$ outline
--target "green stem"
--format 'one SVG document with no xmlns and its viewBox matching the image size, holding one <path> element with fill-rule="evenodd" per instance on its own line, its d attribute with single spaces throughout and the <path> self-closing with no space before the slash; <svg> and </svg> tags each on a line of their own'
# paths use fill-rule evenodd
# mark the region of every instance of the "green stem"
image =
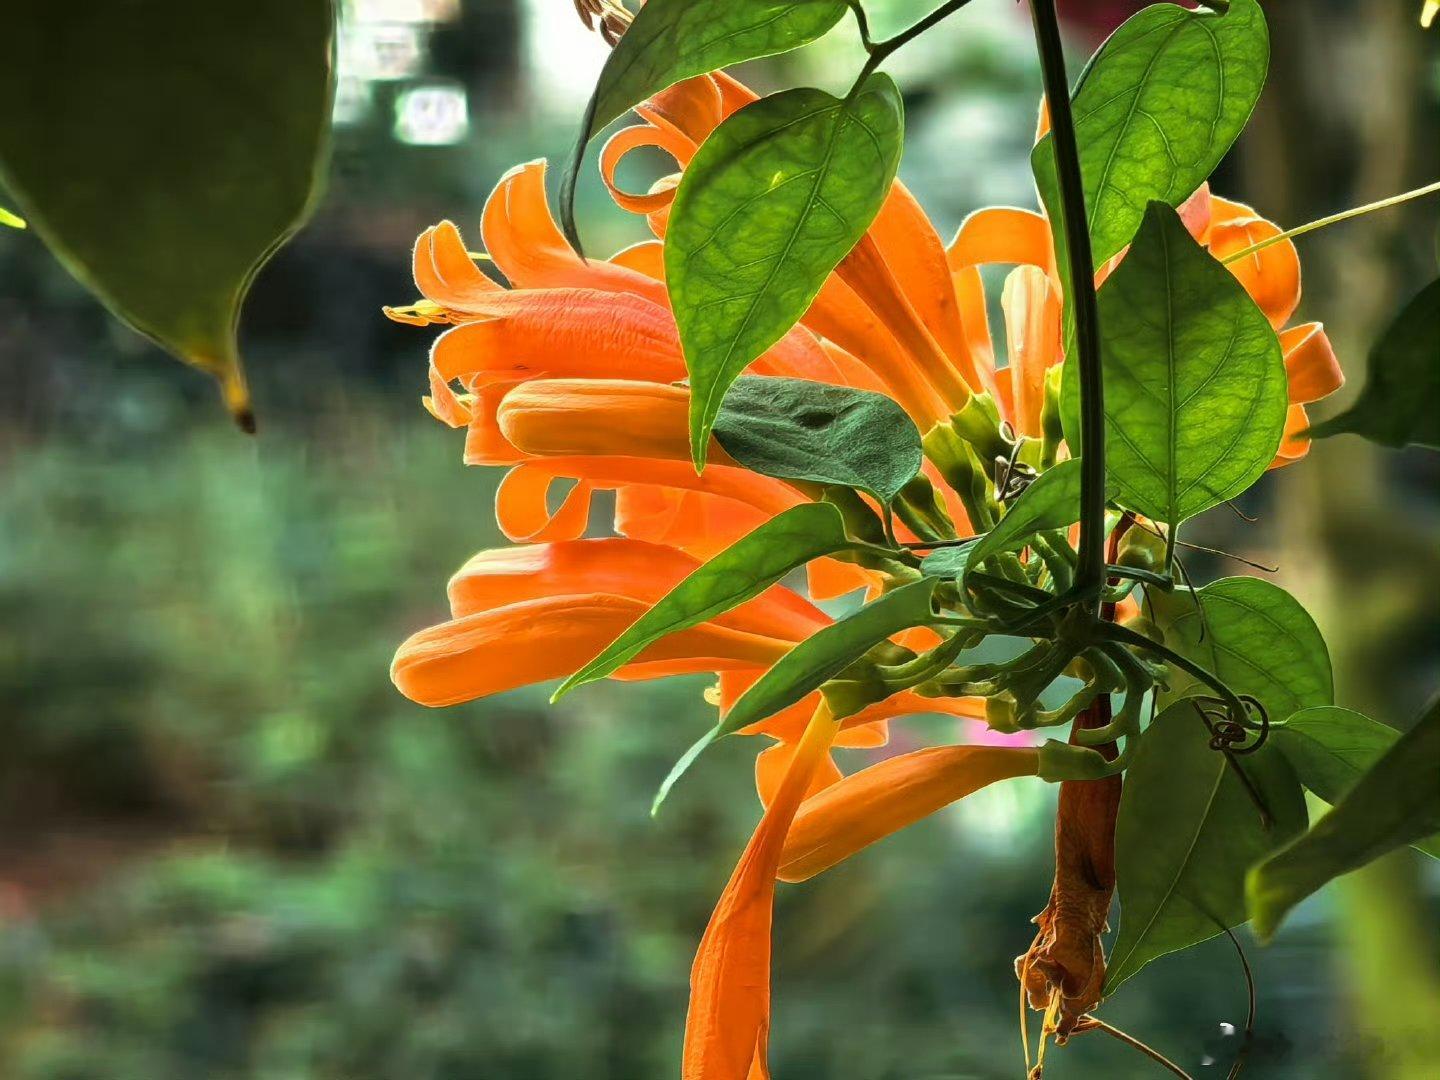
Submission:
<svg viewBox="0 0 1440 1080">
<path fill-rule="evenodd" d="M 1067 298 L 1074 316 L 1078 372 L 1080 377 L 1081 505 L 1079 561 L 1075 590 L 1091 589 L 1104 581 L 1104 515 L 1106 498 L 1105 421 L 1098 312 L 1094 282 L 1093 259 L 1068 79 L 1054 0 L 1031 0 L 1036 40 L 1042 68 L 1045 96 L 1048 105 L 1061 202 L 1061 221 L 1067 243 L 1069 291 Z M 1099 591 L 1091 602 L 1098 612 Z"/>
<path fill-rule="evenodd" d="M 1320 218 L 1305 224 L 1269 237 L 1225 257 L 1221 262 L 1228 265 L 1281 242 L 1322 228 L 1376 211 L 1392 207 L 1435 192 L 1440 192 L 1440 180 L 1409 191 Z"/>
<path fill-rule="evenodd" d="M 858 8 L 858 3 L 851 5 L 861 26 L 862 38 L 870 55 L 858 81 L 863 82 L 888 56 L 907 43 L 930 29 L 941 21 L 968 4 L 970 0 L 949 0 L 910 27 L 891 37 L 879 42 L 869 42 L 868 37 L 868 26 Z"/>
</svg>

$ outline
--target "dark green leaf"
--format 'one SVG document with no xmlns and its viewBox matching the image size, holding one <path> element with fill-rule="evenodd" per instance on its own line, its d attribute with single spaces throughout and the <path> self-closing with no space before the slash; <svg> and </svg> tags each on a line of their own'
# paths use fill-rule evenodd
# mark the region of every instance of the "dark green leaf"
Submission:
<svg viewBox="0 0 1440 1080">
<path fill-rule="evenodd" d="M 1110 994 L 1151 960 L 1206 940 L 1246 920 L 1245 875 L 1248 867 L 1305 828 L 1306 814 L 1302 791 L 1282 756 L 1268 749 L 1231 759 L 1209 747 L 1210 736 L 1192 702 L 1179 702 L 1166 709 L 1144 733 L 1125 780 L 1116 826 L 1116 873 L 1122 920 L 1112 949 L 1104 993 Z M 1242 769 L 1268 810 L 1268 824 L 1235 769 Z"/>
<path fill-rule="evenodd" d="M 1081 461 L 1077 458 L 1059 463 L 1038 476 L 1012 505 L 994 528 L 979 539 L 967 556 L 966 569 L 975 567 L 994 554 L 1022 549 L 1036 533 L 1068 527 L 1080 519 Z"/>
<path fill-rule="evenodd" d="M 1270 741 L 1284 754 L 1304 786 L 1326 802 L 1334 804 L 1391 748 L 1400 736 L 1398 731 L 1352 710 L 1330 705 L 1303 710 L 1271 730 Z M 1440 858 L 1440 839 L 1433 836 L 1415 845 L 1428 854 Z"/>
<path fill-rule="evenodd" d="M 327 146 L 331 103 L 333 14 L 330 0 L 148 0 L 144 3 L 71 4 L 60 19 L 50 6 L 32 1 L 7 14 L 0 48 L 0 172 L 31 225 L 65 266 L 115 313 L 187 362 L 216 376 L 238 421 L 247 426 L 251 417 L 234 334 L 239 308 L 257 270 L 310 213 Z"/>
<path fill-rule="evenodd" d="M 901 152 L 903 113 L 899 92 L 887 75 L 875 74 L 844 100 L 814 89 L 796 89 L 765 98 L 734 113 L 707 139 L 685 171 L 671 209 L 665 246 L 666 277 L 691 381 L 691 443 L 697 465 L 702 465 L 709 435 L 727 390 L 742 370 L 788 332 L 813 301 L 827 276 L 867 230 L 890 189 Z"/>
<path fill-rule="evenodd" d="M 1236 0 L 1224 16 L 1168 4 L 1151 4 L 1125 22 L 1103 45 L 1083 71 L 1073 96 L 1073 108 L 1094 259 L 1097 267 L 1130 243 L 1149 200 L 1179 205 L 1211 174 L 1244 128 L 1263 87 L 1269 58 L 1268 31 L 1256 0 Z M 1065 266 L 1052 140 L 1048 135 L 1034 149 L 1031 165 L 1055 227 L 1060 266 Z"/>
<path fill-rule="evenodd" d="M 727 611 L 760 594 L 791 571 L 816 558 L 850 547 L 839 512 L 827 503 L 802 504 L 784 512 L 752 531 L 689 575 L 589 663 L 566 680 L 551 697 L 554 701 L 577 686 L 607 677 L 653 642 L 671 633 L 690 628 Z"/>
<path fill-rule="evenodd" d="M 939 549 L 934 551 L 922 560 L 920 570 L 923 576 L 958 581 L 963 575 L 975 546 L 980 542 L 980 538 L 976 538 L 961 545 Z"/>
<path fill-rule="evenodd" d="M 839 485 L 865 491 L 886 504 L 918 473 L 922 459 L 920 434 L 901 406 L 880 393 L 792 378 L 741 377 L 733 384 L 715 421 L 714 434 L 723 449 L 748 469 L 772 477 Z"/>
<path fill-rule="evenodd" d="M 1440 279 L 1435 280 L 1410 301 L 1385 332 L 1370 354 L 1366 387 L 1348 411 L 1312 427 L 1308 433 L 1315 439 L 1348 432 L 1358 434 L 1387 446 L 1423 445 L 1440 450 Z"/>
<path fill-rule="evenodd" d="M 1440 831 L 1440 703 L 1438 699 L 1410 732 L 1402 735 L 1311 830 L 1250 871 L 1246 886 L 1250 916 L 1261 939 L 1268 939 L 1291 908 L 1335 877 L 1358 868 L 1390 850 Z"/>
<path fill-rule="evenodd" d="M 1127 256 L 1099 291 L 1108 458 L 1115 500 L 1155 520 L 1177 524 L 1244 491 L 1265 472 L 1281 442 L 1288 403 L 1287 379 L 1279 340 L 1268 320 L 1237 280 L 1190 237 L 1174 210 L 1153 202 Z M 1078 447 L 1078 371 L 1070 360 L 1062 383 L 1069 444 Z"/>
<path fill-rule="evenodd" d="M 1333 704 L 1333 677 L 1328 651 L 1318 628 L 1303 607 L 1283 589 L 1259 578 L 1233 577 L 1214 581 L 1195 593 L 1178 590 L 1168 596 L 1157 591 L 1151 593 L 1165 638 L 1165 644 L 1218 676 L 1237 693 L 1250 694 L 1259 700 L 1273 721 L 1304 709 Z M 1185 673 L 1172 669 L 1171 690 L 1186 695 L 1198 686 Z"/>
<path fill-rule="evenodd" d="M 897 588 L 806 639 L 775 663 L 732 707 L 716 730 L 717 735 L 731 734 L 760 721 L 797 702 L 861 658 L 868 650 L 904 629 L 929 623 L 933 617 L 932 598 L 938 580 L 929 577 Z"/>
</svg>

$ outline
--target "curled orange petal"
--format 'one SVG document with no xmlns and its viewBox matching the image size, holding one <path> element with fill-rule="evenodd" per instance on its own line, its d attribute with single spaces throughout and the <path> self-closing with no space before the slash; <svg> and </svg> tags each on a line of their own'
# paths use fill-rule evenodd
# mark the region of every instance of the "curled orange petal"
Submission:
<svg viewBox="0 0 1440 1080">
<path fill-rule="evenodd" d="M 1226 265 L 1278 330 L 1287 322 L 1300 301 L 1301 277 L 1298 254 L 1293 243 L 1287 238 Z M 1282 230 L 1243 204 L 1211 196 L 1212 214 L 1208 240 L 1211 254 L 1221 261 L 1259 242 L 1279 235 Z"/>
<path fill-rule="evenodd" d="M 782 881 L 801 881 L 818 874 L 865 847 L 998 780 L 1035 773 L 1038 768 L 1038 751 L 1029 748 L 982 746 L 949 746 L 930 748 L 891 758 L 842 780 L 803 804 L 791 827 L 782 852 L 778 873 Z"/>
<path fill-rule="evenodd" d="M 953 273 L 968 267 L 991 264 L 1033 265 L 1049 273 L 1053 272 L 1053 253 L 1049 222 L 1043 215 L 1030 210 L 1011 207 L 987 207 L 973 212 L 965 218 L 947 251 L 947 260 Z"/>
<path fill-rule="evenodd" d="M 509 539 L 518 543 L 528 543 L 576 539 L 585 532 L 589 519 L 592 485 L 578 481 L 565 495 L 559 508 L 553 512 L 549 506 L 549 490 L 557 478 L 554 474 L 523 462 L 511 469 L 501 481 L 496 493 L 496 518 L 502 533 Z"/>
<path fill-rule="evenodd" d="M 1320 323 L 1311 322 L 1293 326 L 1281 332 L 1280 339 L 1288 380 L 1289 399 L 1292 404 L 1310 403 L 1322 399 L 1339 389 L 1344 384 L 1344 375 L 1329 340 Z"/>
</svg>

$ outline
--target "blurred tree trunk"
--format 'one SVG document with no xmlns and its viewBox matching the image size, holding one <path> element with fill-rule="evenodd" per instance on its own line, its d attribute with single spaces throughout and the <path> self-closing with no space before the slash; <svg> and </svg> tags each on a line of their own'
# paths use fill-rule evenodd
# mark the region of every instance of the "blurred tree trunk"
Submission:
<svg viewBox="0 0 1440 1080">
<path fill-rule="evenodd" d="M 1266 213 L 1287 226 L 1424 183 L 1437 175 L 1437 114 L 1432 73 L 1440 36 L 1417 27 L 1418 5 L 1387 0 L 1266 4 L 1272 39 L 1272 63 L 1268 87 L 1241 155 L 1244 189 Z M 1350 436 L 1315 445 L 1306 464 L 1288 471 L 1273 489 L 1286 553 L 1285 584 L 1297 593 L 1324 629 L 1335 664 L 1338 700 L 1392 723 L 1406 724 L 1435 686 L 1434 642 L 1435 630 L 1434 598 L 1440 589 L 1440 547 L 1433 529 L 1436 462 L 1423 451 L 1397 456 Z M 1342 880 L 1337 887 L 1337 943 L 1352 1013 L 1336 1024 L 1337 1054 L 1355 1062 L 1374 1080 L 1415 1080 L 1434 1076 L 1440 1053 L 1434 1021 L 1440 1014 L 1440 961 L 1416 853 L 1402 851 Z M 1348 395 L 1364 384 L 1364 354 L 1384 324 L 1435 272 L 1434 204 L 1412 206 L 1342 225 L 1300 241 L 1307 276 L 1302 314 L 1323 315 L 1349 378 Z M 1414 500 L 1396 497 L 1408 484 L 1416 484 Z"/>
</svg>

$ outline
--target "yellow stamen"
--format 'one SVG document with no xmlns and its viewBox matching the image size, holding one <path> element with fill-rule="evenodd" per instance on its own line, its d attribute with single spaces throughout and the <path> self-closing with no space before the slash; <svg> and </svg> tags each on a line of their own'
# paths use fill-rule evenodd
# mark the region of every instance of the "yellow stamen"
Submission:
<svg viewBox="0 0 1440 1080">
<path fill-rule="evenodd" d="M 1226 265 L 1240 260 L 1277 243 L 1353 218 L 1401 204 L 1440 190 L 1440 180 L 1419 188 L 1318 219 L 1267 238 L 1231 254 L 1220 261 Z M 1440 0 L 1431 0 L 1431 18 L 1440 8 Z"/>
</svg>

